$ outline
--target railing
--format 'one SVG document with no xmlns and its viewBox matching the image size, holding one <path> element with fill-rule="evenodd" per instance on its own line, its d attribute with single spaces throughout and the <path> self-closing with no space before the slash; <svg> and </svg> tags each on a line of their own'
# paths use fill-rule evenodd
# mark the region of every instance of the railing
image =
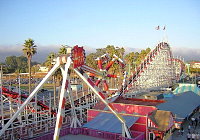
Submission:
<svg viewBox="0 0 200 140">
<path fill-rule="evenodd" d="M 70 134 L 76 135 L 80 135 L 79 134 L 88 136 L 100 138 L 110 140 L 108 139 L 113 140 L 144 140 L 144 134 L 143 132 L 131 131 L 131 133 L 134 138 L 126 138 L 121 136 L 121 134 L 114 133 L 101 131 L 97 130 L 93 130 L 88 128 L 63 128 L 60 133 L 60 137 Z M 42 140 L 44 139 L 53 140 L 53 132 L 46 134 L 42 136 L 35 138 L 32 139 L 34 140 Z"/>
</svg>

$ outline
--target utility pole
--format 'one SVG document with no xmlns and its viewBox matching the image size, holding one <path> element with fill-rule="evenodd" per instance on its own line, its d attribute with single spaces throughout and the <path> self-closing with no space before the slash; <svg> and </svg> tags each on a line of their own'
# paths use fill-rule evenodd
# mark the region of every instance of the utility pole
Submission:
<svg viewBox="0 0 200 140">
<path fill-rule="evenodd" d="M 3 85 L 2 79 L 3 77 L 3 67 L 1 64 L 0 77 L 0 83 L 1 95 L 0 93 L 1 99 L 1 112 L 2 120 L 1 124 L 2 126 L 1 127 L 5 126 L 4 125 L 4 118 L 3 107 L 4 109 L 3 104 L 3 95 L 2 97 L 3 93 L 3 89 L 2 91 Z"/>
</svg>

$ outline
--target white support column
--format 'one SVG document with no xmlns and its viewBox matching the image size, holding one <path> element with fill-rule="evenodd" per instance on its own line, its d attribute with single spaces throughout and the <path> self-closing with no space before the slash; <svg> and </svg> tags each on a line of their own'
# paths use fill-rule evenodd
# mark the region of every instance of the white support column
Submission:
<svg viewBox="0 0 200 140">
<path fill-rule="evenodd" d="M 12 116 L 13 108 L 12 104 L 12 100 L 11 97 L 8 97 L 9 107 L 10 115 L 10 119 Z"/>
<path fill-rule="evenodd" d="M 34 106 L 35 112 L 34 114 L 35 120 L 34 120 L 36 125 L 35 125 L 37 128 L 37 93 L 35 96 L 35 100 L 34 104 L 35 102 Z"/>
<path fill-rule="evenodd" d="M 18 87 L 19 99 L 18 106 L 19 104 L 18 108 L 18 110 L 21 104 L 21 80 L 20 75 L 19 73 L 18 85 L 19 83 Z M 21 112 L 19 115 L 20 124 L 21 122 L 22 119 L 21 118 Z"/>
<path fill-rule="evenodd" d="M 64 70 L 61 66 L 61 69 L 63 77 L 62 85 L 61 89 L 59 105 L 57 117 L 56 123 L 56 127 L 54 133 L 54 140 L 58 140 L 59 138 L 60 131 L 63 121 L 63 114 L 65 109 L 66 97 L 66 93 L 68 90 L 69 96 L 69 98 L 71 102 L 72 108 L 72 112 L 73 116 L 71 126 L 76 128 L 77 126 L 77 122 L 79 126 L 81 126 L 80 122 L 78 120 L 76 115 L 74 103 L 71 95 L 72 91 L 71 90 L 70 82 L 68 78 L 69 77 L 68 73 L 69 67 L 71 63 L 71 59 L 69 56 L 67 59 L 67 63 L 65 64 L 65 68 Z"/>
<path fill-rule="evenodd" d="M 29 96 L 26 100 L 17 111 L 13 116 L 5 125 L 1 130 L 0 132 L 0 136 L 2 136 L 2 135 L 6 130 L 18 116 L 23 110 L 28 103 L 32 100 L 35 94 L 37 94 L 37 93 L 43 85 L 55 71 L 59 68 L 60 62 L 60 58 L 57 58 L 57 61 L 53 68 L 49 71 L 49 72 L 43 79 L 40 83 Z"/>
<path fill-rule="evenodd" d="M 60 67 L 62 72 L 63 78 L 61 89 L 59 104 L 58 111 L 56 118 L 57 118 L 56 123 L 54 134 L 54 140 L 59 140 L 60 129 L 61 129 L 63 121 L 63 113 L 65 108 L 66 98 L 66 93 L 65 95 L 66 90 L 68 87 L 67 77 L 68 75 L 67 76 L 68 70 L 71 62 L 71 58 L 70 60 L 68 56 L 67 63 L 65 65 L 65 70 L 61 67 Z"/>
<path fill-rule="evenodd" d="M 66 81 L 68 84 L 68 88 L 66 88 L 68 95 L 72 110 L 71 109 L 72 113 L 72 121 L 70 127 L 75 128 L 77 128 L 77 123 L 80 128 L 81 124 L 77 117 L 77 116 L 74 103 L 74 99 L 73 98 L 71 86 L 69 76 L 67 71 L 67 78 Z M 65 71 L 61 68 L 63 76 L 65 74 L 66 74 L 66 71 L 65 73 L 66 70 Z M 67 61 L 70 61 L 70 65 L 71 64 L 71 58 L 69 58 L 70 60 Z M 76 99 L 78 99 L 77 97 Z"/>
<path fill-rule="evenodd" d="M 67 91 L 69 95 L 68 94 L 71 105 L 72 109 L 72 122 L 70 127 L 75 128 L 77 128 L 77 123 L 80 128 L 81 124 L 77 117 L 76 111 L 75 108 L 74 101 L 71 88 L 70 80 L 68 79 L 67 78 L 69 85 Z"/>
</svg>

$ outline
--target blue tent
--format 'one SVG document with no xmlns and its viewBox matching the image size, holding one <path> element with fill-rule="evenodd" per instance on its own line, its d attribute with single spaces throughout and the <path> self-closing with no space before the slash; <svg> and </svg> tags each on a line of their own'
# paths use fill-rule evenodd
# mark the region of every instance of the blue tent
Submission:
<svg viewBox="0 0 200 140">
<path fill-rule="evenodd" d="M 113 133 L 122 133 L 122 127 L 121 123 L 113 114 L 109 113 L 101 112 L 103 113 L 101 113 L 94 118 L 94 119 L 87 123 L 82 126 L 84 127 L 97 130 L 110 132 Z M 121 116 L 124 118 L 129 129 L 136 121 L 137 121 L 139 117 L 125 115 Z"/>
</svg>

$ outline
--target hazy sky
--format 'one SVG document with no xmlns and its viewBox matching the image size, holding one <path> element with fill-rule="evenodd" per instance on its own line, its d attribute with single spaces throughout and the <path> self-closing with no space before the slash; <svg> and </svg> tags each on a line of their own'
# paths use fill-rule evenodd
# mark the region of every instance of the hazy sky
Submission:
<svg viewBox="0 0 200 140">
<path fill-rule="evenodd" d="M 156 45 L 158 41 L 164 33 L 163 30 L 159 31 L 155 30 L 155 27 L 159 25 L 163 28 L 166 24 L 166 33 L 171 46 L 175 48 L 185 48 L 200 49 L 200 0 L 0 0 L 0 52 L 1 54 L 5 47 L 7 53 L 11 47 L 11 50 L 21 51 L 22 45 L 25 39 L 32 38 L 38 47 L 38 51 L 48 49 L 48 47 L 55 47 L 59 48 L 60 45 L 65 44 L 72 46 L 77 44 L 81 46 L 87 46 L 93 48 L 102 48 L 109 44 L 117 46 L 122 46 L 132 48 L 144 48 Z"/>
</svg>

